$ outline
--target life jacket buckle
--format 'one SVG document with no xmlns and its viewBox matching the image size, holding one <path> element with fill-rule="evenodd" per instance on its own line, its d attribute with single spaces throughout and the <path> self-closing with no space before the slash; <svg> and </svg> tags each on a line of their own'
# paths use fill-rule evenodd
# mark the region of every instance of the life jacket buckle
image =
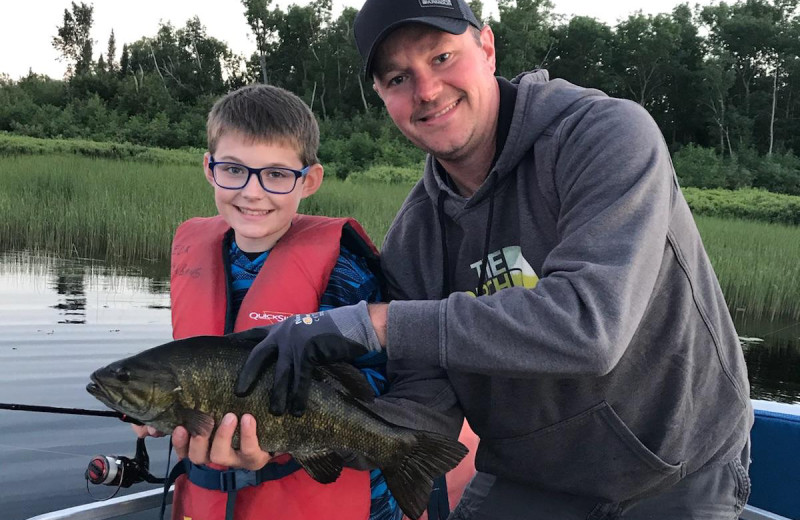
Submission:
<svg viewBox="0 0 800 520">
<path fill-rule="evenodd" d="M 255 472 L 243 470 L 230 470 L 219 471 L 219 489 L 224 492 L 229 492 L 238 490 L 248 486 L 258 485 L 257 478 Z"/>
</svg>

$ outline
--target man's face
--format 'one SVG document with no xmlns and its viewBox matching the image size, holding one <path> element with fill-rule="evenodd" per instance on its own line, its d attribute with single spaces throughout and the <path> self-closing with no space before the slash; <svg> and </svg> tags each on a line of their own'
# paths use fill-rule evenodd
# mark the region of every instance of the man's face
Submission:
<svg viewBox="0 0 800 520">
<path fill-rule="evenodd" d="M 410 24 L 397 29 L 381 45 L 375 60 L 374 77 L 374 88 L 383 101 L 391 118 L 404 135 L 417 146 L 442 161 L 453 162 L 467 159 L 487 146 L 494 150 L 494 135 L 498 106 L 497 82 L 494 76 L 495 67 L 494 38 L 490 28 L 486 26 L 480 31 L 480 44 L 470 28 L 459 36 L 418 24 Z"/>
</svg>

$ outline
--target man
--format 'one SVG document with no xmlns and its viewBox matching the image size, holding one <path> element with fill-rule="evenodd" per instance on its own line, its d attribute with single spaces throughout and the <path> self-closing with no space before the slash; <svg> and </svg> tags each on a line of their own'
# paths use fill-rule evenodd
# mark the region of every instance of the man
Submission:
<svg viewBox="0 0 800 520">
<path fill-rule="evenodd" d="M 544 70 L 523 74 L 511 81 L 495 77 L 495 47 L 492 29 L 479 23 L 463 0 L 367 0 L 354 25 L 356 41 L 375 89 L 398 128 L 428 155 L 424 177 L 410 193 L 385 239 L 382 260 L 393 303 L 370 305 L 367 312 L 349 306 L 332 310 L 308 328 L 277 324 L 241 372 L 237 392 L 246 392 L 258 376 L 263 362 L 277 355 L 276 384 L 271 395 L 274 413 L 303 413 L 307 378 L 313 365 L 351 359 L 369 349 L 385 348 L 390 360 L 391 397 L 382 402 L 408 412 L 395 418 L 421 428 L 457 433 L 462 411 L 480 439 L 476 461 L 478 472 L 450 518 L 466 519 L 737 518 L 748 496 L 749 430 L 753 419 L 744 360 L 729 313 L 688 208 L 677 185 L 667 149 L 655 123 L 641 106 L 558 80 L 549 81 Z"/>
</svg>

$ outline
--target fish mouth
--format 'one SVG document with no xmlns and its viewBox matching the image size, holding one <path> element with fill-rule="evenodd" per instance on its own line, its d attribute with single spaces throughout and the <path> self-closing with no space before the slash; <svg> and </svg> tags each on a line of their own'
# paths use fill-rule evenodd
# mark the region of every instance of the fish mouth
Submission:
<svg viewBox="0 0 800 520">
<path fill-rule="evenodd" d="M 100 383 L 95 380 L 93 376 L 91 376 L 92 382 L 88 383 L 86 387 L 87 392 L 112 409 L 116 410 L 117 408 L 110 395 L 102 386 Z"/>
<path fill-rule="evenodd" d="M 98 384 L 94 382 L 91 382 L 87 384 L 86 388 L 87 392 L 96 397 L 98 397 L 103 394 L 102 390 Z"/>
<path fill-rule="evenodd" d="M 108 395 L 96 377 L 96 373 L 92 373 L 89 377 L 90 377 L 90 383 L 87 384 L 86 387 L 87 392 L 96 397 L 105 397 Z"/>
</svg>

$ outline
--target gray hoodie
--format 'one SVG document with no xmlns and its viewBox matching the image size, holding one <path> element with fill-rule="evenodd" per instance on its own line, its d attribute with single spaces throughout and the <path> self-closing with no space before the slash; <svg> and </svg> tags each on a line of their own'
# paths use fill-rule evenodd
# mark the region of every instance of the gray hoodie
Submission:
<svg viewBox="0 0 800 520">
<path fill-rule="evenodd" d="M 407 422 L 417 427 L 457 433 L 461 409 L 480 439 L 476 462 L 478 470 L 526 484 L 617 502 L 660 490 L 708 464 L 728 462 L 742 452 L 753 419 L 746 370 L 739 342 L 717 281 L 688 208 L 677 185 L 667 149 L 657 126 L 643 107 L 559 80 L 549 81 L 544 70 L 518 76 L 518 93 L 507 141 L 486 181 L 471 198 L 463 198 L 446 185 L 437 162 L 428 156 L 424 178 L 412 190 L 387 234 L 381 257 L 390 287 L 388 346 L 394 399 L 412 409 Z"/>
</svg>

